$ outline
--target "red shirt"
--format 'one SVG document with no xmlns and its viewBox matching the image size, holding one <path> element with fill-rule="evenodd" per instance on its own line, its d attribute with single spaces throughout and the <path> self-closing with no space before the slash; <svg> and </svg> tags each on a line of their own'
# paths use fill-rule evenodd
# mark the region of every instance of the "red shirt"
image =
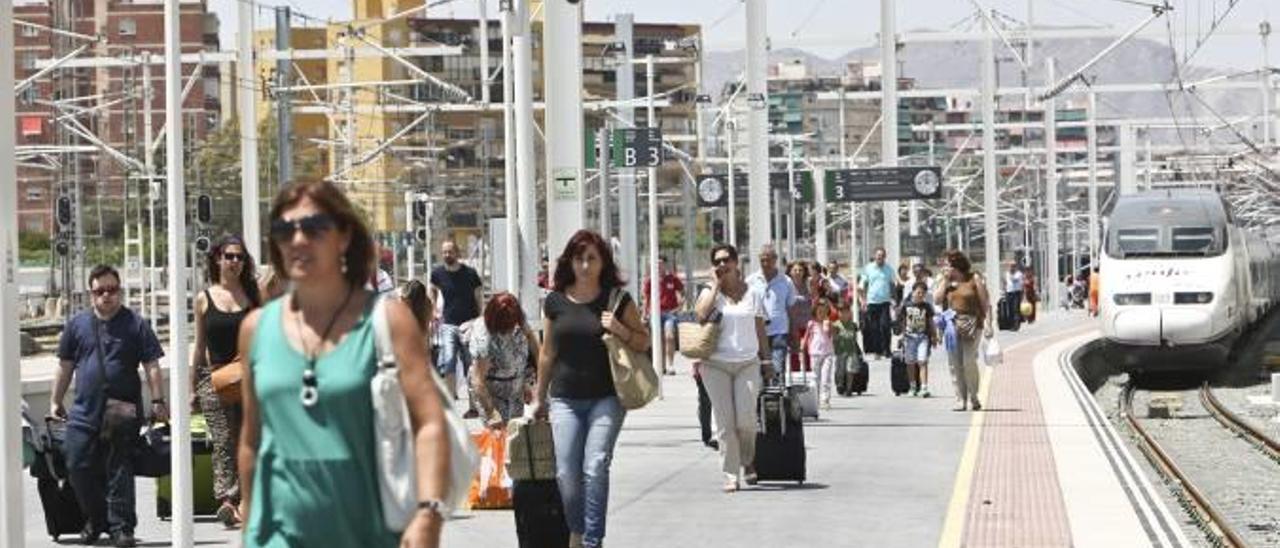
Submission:
<svg viewBox="0 0 1280 548">
<path fill-rule="evenodd" d="M 661 279 L 662 283 L 659 289 L 659 298 L 660 310 L 663 312 L 670 312 L 676 310 L 679 306 L 678 295 L 684 289 L 683 284 L 679 277 L 674 274 L 666 274 Z M 646 304 L 648 302 L 649 292 L 649 281 L 647 278 L 643 284 L 642 290 Z"/>
</svg>

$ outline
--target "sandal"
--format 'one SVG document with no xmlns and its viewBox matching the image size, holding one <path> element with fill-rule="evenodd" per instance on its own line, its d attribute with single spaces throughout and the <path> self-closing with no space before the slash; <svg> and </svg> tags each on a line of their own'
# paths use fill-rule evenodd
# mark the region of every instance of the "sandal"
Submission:
<svg viewBox="0 0 1280 548">
<path fill-rule="evenodd" d="M 216 513 L 217 518 L 226 528 L 231 529 L 238 528 L 242 521 L 238 508 L 229 501 L 224 501 L 218 509 Z"/>
</svg>

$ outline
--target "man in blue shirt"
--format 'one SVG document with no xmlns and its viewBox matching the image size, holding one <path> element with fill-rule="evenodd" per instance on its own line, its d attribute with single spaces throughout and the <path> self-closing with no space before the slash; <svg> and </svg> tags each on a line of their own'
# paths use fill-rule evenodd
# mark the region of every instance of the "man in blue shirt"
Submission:
<svg viewBox="0 0 1280 548">
<path fill-rule="evenodd" d="M 766 331 L 770 344 L 770 355 L 774 373 L 773 381 L 781 380 L 790 347 L 796 342 L 792 340 L 790 312 L 797 299 L 797 291 L 789 277 L 781 273 L 777 267 L 778 256 L 772 245 L 766 243 L 759 252 L 760 270 L 748 277 L 746 281 L 750 289 L 762 295 L 766 314 Z"/>
<path fill-rule="evenodd" d="M 863 323 L 864 353 L 887 357 L 891 352 L 891 314 L 893 287 L 897 277 L 893 268 L 886 263 L 886 252 L 884 248 L 877 248 L 874 253 L 874 260 L 863 268 L 859 290 Z"/>
<path fill-rule="evenodd" d="M 151 396 L 150 416 L 159 421 L 168 421 L 168 410 L 162 396 L 164 387 L 158 360 L 164 354 L 149 322 L 121 305 L 119 276 L 115 268 L 100 264 L 91 271 L 89 283 L 93 308 L 78 314 L 69 320 L 63 330 L 58 348 L 59 368 L 56 372 L 50 414 L 67 422 L 65 449 L 69 478 L 87 522 L 81 540 L 83 544 L 93 544 L 104 533 L 109 532 L 115 546 L 137 546 L 133 535 L 136 525 L 133 459 L 144 409 L 138 369 L 140 364 L 146 372 Z M 70 414 L 62 405 L 74 373 L 76 392 Z M 121 419 L 113 424 L 104 424 L 109 402 Z"/>
</svg>

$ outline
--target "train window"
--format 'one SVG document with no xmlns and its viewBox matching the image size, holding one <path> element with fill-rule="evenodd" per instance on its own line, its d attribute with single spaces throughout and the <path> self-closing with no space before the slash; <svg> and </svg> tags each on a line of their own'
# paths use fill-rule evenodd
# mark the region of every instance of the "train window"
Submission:
<svg viewBox="0 0 1280 548">
<path fill-rule="evenodd" d="M 1215 238 L 1215 230 L 1211 227 L 1179 227 L 1172 229 L 1171 238 L 1171 249 L 1176 253 L 1208 253 L 1214 250 Z"/>
<path fill-rule="evenodd" d="M 1120 255 L 1137 252 L 1146 252 L 1158 250 L 1160 242 L 1160 230 L 1155 228 L 1130 228 L 1128 229 L 1120 229 L 1115 232 L 1114 249 Z"/>
</svg>

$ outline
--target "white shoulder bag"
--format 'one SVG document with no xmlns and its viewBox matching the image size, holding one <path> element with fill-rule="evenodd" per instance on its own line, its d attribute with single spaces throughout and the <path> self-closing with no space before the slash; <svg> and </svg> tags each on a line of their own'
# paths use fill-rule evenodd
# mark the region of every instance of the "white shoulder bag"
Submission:
<svg viewBox="0 0 1280 548">
<path fill-rule="evenodd" d="M 417 509 L 418 505 L 414 435 L 403 391 L 399 381 L 395 354 L 385 308 L 386 297 L 379 296 L 372 312 L 378 363 L 378 368 L 371 381 L 379 488 L 384 521 L 391 531 L 404 531 Z M 453 408 L 451 399 L 440 378 L 433 368 L 427 368 L 442 405 L 449 431 L 450 457 L 449 484 L 442 514 L 447 518 L 462 508 L 466 501 L 470 484 L 478 462 L 478 455 L 463 419 Z"/>
</svg>

